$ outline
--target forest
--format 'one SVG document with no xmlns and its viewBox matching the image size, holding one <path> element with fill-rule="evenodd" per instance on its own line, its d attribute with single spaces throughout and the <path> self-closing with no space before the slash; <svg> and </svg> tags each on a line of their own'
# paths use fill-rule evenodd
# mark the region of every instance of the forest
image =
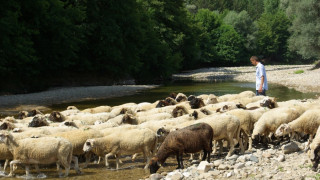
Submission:
<svg viewBox="0 0 320 180">
<path fill-rule="evenodd" d="M 250 65 L 249 58 L 253 55 L 258 55 L 265 64 L 301 64 L 312 63 L 320 57 L 320 0 L 167 0 L 29 0 L 0 1 L 0 77 L 2 81 L 0 88 L 1 92 L 23 93 L 43 90 L 50 87 L 80 85 L 112 85 L 127 79 L 134 79 L 136 84 L 142 84 L 160 82 L 170 79 L 171 75 L 181 71 L 205 67 L 239 66 Z"/>
</svg>

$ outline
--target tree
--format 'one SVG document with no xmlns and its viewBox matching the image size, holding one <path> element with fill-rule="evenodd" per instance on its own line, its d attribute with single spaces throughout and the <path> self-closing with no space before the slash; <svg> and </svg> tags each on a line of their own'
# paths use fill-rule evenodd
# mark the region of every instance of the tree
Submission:
<svg viewBox="0 0 320 180">
<path fill-rule="evenodd" d="M 286 61 L 287 47 L 288 47 L 287 42 L 289 35 L 288 29 L 290 25 L 290 21 L 284 12 L 279 9 L 275 14 L 269 13 L 265 13 L 261 16 L 257 22 L 258 31 L 257 32 L 257 53 L 265 56 L 269 58 L 274 61 L 281 62 Z"/>
<path fill-rule="evenodd" d="M 245 39 L 245 46 L 248 51 L 253 51 L 256 47 L 256 46 L 255 42 L 256 38 L 254 35 L 254 33 L 257 29 L 257 28 L 253 22 L 249 15 L 246 11 L 242 11 L 239 13 L 238 13 L 234 11 L 229 11 L 225 17 L 224 16 L 223 22 L 226 24 L 233 26 L 236 31 Z"/>
<path fill-rule="evenodd" d="M 200 35 L 199 40 L 199 44 L 201 51 L 201 62 L 204 64 L 208 64 L 212 65 L 217 63 L 214 62 L 217 61 L 215 47 L 217 40 L 216 41 L 217 36 L 215 34 L 215 30 L 221 26 L 222 22 L 218 15 L 208 9 L 200 9 L 196 15 L 195 18 L 196 21 L 199 22 L 199 26 L 202 27 L 202 32 Z"/>
<path fill-rule="evenodd" d="M 292 24 L 288 30 L 292 33 L 289 39 L 289 50 L 296 52 L 301 55 L 305 59 L 312 59 L 320 57 L 320 33 L 319 29 L 320 25 L 320 2 L 317 0 L 306 0 L 300 1 L 296 0 L 288 1 L 282 0 L 281 2 L 285 9 L 287 14 L 292 20 Z"/>
<path fill-rule="evenodd" d="M 238 65 L 242 63 L 246 60 L 246 55 L 244 47 L 244 41 L 243 37 L 238 34 L 231 25 L 221 25 L 215 32 L 215 34 L 217 38 L 217 42 L 215 48 L 217 53 L 217 57 L 219 60 L 219 64 L 225 66 L 231 66 Z"/>
</svg>

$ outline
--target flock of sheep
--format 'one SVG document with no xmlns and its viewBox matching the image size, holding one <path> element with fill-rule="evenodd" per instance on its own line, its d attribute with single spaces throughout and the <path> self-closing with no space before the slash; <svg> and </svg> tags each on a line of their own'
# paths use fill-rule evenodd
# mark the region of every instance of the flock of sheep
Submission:
<svg viewBox="0 0 320 180">
<path fill-rule="evenodd" d="M 279 137 L 289 135 L 290 139 L 298 139 L 303 136 L 309 135 L 307 150 L 313 163 L 313 169 L 316 170 L 320 159 L 320 129 L 318 130 L 320 123 L 320 99 L 292 100 L 277 103 L 274 97 L 256 96 L 252 91 L 245 91 L 238 94 L 228 94 L 219 97 L 212 94 L 196 96 L 191 95 L 188 97 L 182 93 L 173 93 L 163 100 L 159 100 L 153 103 L 128 103 L 117 106 L 101 106 L 80 111 L 75 106 L 70 106 L 65 111 L 42 114 L 38 109 L 29 112 L 21 111 L 17 118 L 9 117 L 1 119 L 0 130 L 0 160 L 5 160 L 4 171 L 10 160 L 10 172 L 8 176 L 14 176 L 14 172 L 19 164 L 25 165 L 26 175 L 29 175 L 29 166 L 34 165 L 38 172 L 40 164 L 56 164 L 60 176 L 68 176 L 71 162 L 73 162 L 76 173 L 81 173 L 78 161 L 78 157 L 85 157 L 84 169 L 90 162 L 92 153 L 99 157 L 98 164 L 104 158 L 105 165 L 109 167 L 108 158 L 111 156 L 116 158 L 116 170 L 121 162 L 119 158 L 123 155 L 132 155 L 133 160 L 141 153 L 145 159 L 145 169 L 150 168 L 150 173 L 155 173 L 170 155 L 176 155 L 178 163 L 178 168 L 184 168 L 182 156 L 186 153 L 196 153 L 203 150 L 202 160 L 210 161 L 210 155 L 215 154 L 218 148 L 221 155 L 223 148 L 223 141 L 227 141 L 229 150 L 226 157 L 231 156 L 237 143 L 241 154 L 252 149 L 253 141 L 259 140 L 265 144 L 272 142 L 271 136 Z M 61 173 L 62 165 L 65 169 L 65 174 Z"/>
</svg>

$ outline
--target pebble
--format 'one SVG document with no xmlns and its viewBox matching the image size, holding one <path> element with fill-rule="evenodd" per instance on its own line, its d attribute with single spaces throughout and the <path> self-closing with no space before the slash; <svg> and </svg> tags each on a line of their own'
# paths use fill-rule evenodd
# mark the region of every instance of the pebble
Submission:
<svg viewBox="0 0 320 180">
<path fill-rule="evenodd" d="M 217 167 L 224 162 L 221 160 L 215 160 L 213 163 L 214 166 Z"/>
<path fill-rule="evenodd" d="M 277 160 L 280 162 L 286 161 L 285 160 L 285 156 L 284 155 L 280 155 Z"/>
</svg>

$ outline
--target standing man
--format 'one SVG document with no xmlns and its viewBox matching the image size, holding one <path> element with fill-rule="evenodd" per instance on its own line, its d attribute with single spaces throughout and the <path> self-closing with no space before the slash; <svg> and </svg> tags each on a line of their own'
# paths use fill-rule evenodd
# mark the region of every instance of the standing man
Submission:
<svg viewBox="0 0 320 180">
<path fill-rule="evenodd" d="M 266 73 L 264 65 L 262 64 L 257 56 L 252 56 L 250 59 L 252 65 L 256 66 L 256 94 L 257 96 L 262 95 L 266 96 L 266 90 L 268 90 L 268 86 Z"/>
</svg>

